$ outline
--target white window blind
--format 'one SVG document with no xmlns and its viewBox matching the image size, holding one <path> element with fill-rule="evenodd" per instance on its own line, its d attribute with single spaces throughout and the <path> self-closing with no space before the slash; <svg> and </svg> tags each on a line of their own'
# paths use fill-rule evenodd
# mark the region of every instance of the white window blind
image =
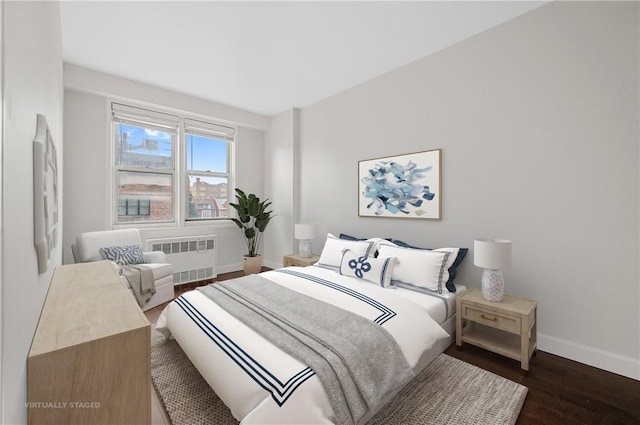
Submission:
<svg viewBox="0 0 640 425">
<path fill-rule="evenodd" d="M 217 124 L 209 123 L 191 119 L 184 119 L 185 134 L 192 134 L 207 137 L 211 137 L 229 141 L 233 141 L 235 130 L 234 128 Z"/>
<path fill-rule="evenodd" d="M 162 131 L 176 132 L 180 123 L 180 117 L 155 111 L 151 111 L 146 109 L 128 106 L 116 103 L 112 103 L 112 111 L 113 121 L 116 122 L 138 124 Z"/>
</svg>

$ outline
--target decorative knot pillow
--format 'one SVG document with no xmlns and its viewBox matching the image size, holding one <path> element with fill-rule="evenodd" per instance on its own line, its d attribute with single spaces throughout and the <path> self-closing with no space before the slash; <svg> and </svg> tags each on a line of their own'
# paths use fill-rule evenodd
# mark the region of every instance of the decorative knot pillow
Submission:
<svg viewBox="0 0 640 425">
<path fill-rule="evenodd" d="M 384 287 L 389 287 L 394 266 L 396 259 L 392 257 L 384 258 L 375 258 L 353 251 L 349 249 L 345 249 L 342 255 L 342 259 L 340 265 L 340 274 L 370 281 Z"/>
<path fill-rule="evenodd" d="M 100 249 L 100 252 L 105 259 L 112 261 L 120 265 L 138 264 L 142 264 L 146 263 L 141 246 L 136 244 L 130 245 L 106 247 Z"/>
</svg>

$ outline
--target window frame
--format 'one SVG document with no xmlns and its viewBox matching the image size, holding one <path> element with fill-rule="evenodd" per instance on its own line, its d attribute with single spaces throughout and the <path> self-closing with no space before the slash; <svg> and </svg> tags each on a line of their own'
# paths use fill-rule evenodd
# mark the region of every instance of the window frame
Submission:
<svg viewBox="0 0 640 425">
<path fill-rule="evenodd" d="M 184 138 L 183 149 L 183 167 L 185 175 L 183 181 L 185 189 L 186 202 L 184 202 L 184 221 L 190 223 L 214 220 L 228 220 L 230 217 L 230 211 L 226 217 L 190 217 L 189 208 L 189 197 L 190 185 L 189 179 L 192 175 L 193 177 L 216 178 L 223 178 L 227 180 L 227 204 L 231 201 L 230 197 L 232 192 L 232 153 L 235 140 L 235 129 L 220 125 L 186 118 L 183 127 Z M 188 168 L 187 147 L 188 143 L 186 135 L 190 135 L 224 142 L 227 144 L 226 149 L 226 172 L 214 171 L 196 170 Z M 210 125 L 210 131 L 198 130 L 195 126 L 198 124 Z M 222 133 L 226 129 L 234 131 L 231 135 Z M 220 127 L 221 134 L 216 134 L 216 127 Z"/>
<path fill-rule="evenodd" d="M 237 126 L 221 123 L 218 119 L 202 116 L 189 115 L 167 108 L 156 106 L 143 106 L 132 102 L 113 99 L 107 99 L 107 113 L 109 121 L 110 137 L 109 144 L 111 157 L 110 166 L 111 174 L 110 197 L 111 225 L 113 229 L 133 227 L 142 228 L 165 227 L 184 227 L 208 225 L 219 225 L 230 226 L 233 214 L 230 210 L 227 217 L 195 218 L 189 218 L 189 176 L 227 178 L 227 202 L 232 202 L 232 193 L 234 193 L 236 176 L 236 139 L 238 131 Z M 116 120 L 113 108 L 114 103 L 128 108 L 146 111 L 159 116 L 168 115 L 176 117 L 178 124 L 172 140 L 172 165 L 170 169 L 129 166 L 116 163 L 118 148 L 116 136 L 118 122 L 136 126 L 144 126 L 140 123 L 123 118 Z M 172 183 L 171 197 L 173 216 L 173 220 L 128 222 L 118 222 L 119 212 L 119 192 L 118 188 L 119 172 L 137 172 L 169 175 Z M 222 140 L 227 143 L 226 173 L 187 169 L 187 122 L 198 122 L 214 128 L 218 127 L 227 129 L 229 134 L 224 138 L 214 137 L 204 134 L 195 134 L 200 136 Z M 152 128 L 168 132 L 167 128 L 160 128 L 150 123 L 148 128 Z M 144 216 L 150 216 L 150 212 Z"/>
</svg>

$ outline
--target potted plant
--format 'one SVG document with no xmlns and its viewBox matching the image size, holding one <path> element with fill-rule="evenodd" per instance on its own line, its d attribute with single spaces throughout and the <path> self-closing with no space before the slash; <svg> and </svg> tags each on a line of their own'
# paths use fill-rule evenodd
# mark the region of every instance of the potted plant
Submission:
<svg viewBox="0 0 640 425">
<path fill-rule="evenodd" d="M 257 273 L 261 270 L 262 262 L 262 258 L 258 252 L 260 245 L 261 237 L 272 217 L 273 212 L 266 209 L 272 204 L 268 199 L 262 200 L 253 194 L 246 195 L 242 190 L 236 188 L 236 203 L 229 203 L 237 212 L 238 218 L 230 218 L 243 232 L 247 244 L 248 252 L 243 259 L 243 266 L 245 275 Z"/>
</svg>

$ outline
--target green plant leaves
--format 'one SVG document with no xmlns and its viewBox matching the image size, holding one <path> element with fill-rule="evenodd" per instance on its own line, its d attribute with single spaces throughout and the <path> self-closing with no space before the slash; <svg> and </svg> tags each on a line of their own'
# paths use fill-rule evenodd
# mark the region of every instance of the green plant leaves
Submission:
<svg viewBox="0 0 640 425">
<path fill-rule="evenodd" d="M 261 233 L 265 231 L 268 224 L 273 216 L 273 211 L 265 211 L 272 203 L 266 198 L 263 202 L 254 194 L 247 195 L 242 189 L 235 188 L 237 202 L 228 204 L 237 211 L 237 218 L 230 219 L 242 230 L 247 241 L 248 253 L 249 256 L 256 256 L 260 242 Z"/>
</svg>

